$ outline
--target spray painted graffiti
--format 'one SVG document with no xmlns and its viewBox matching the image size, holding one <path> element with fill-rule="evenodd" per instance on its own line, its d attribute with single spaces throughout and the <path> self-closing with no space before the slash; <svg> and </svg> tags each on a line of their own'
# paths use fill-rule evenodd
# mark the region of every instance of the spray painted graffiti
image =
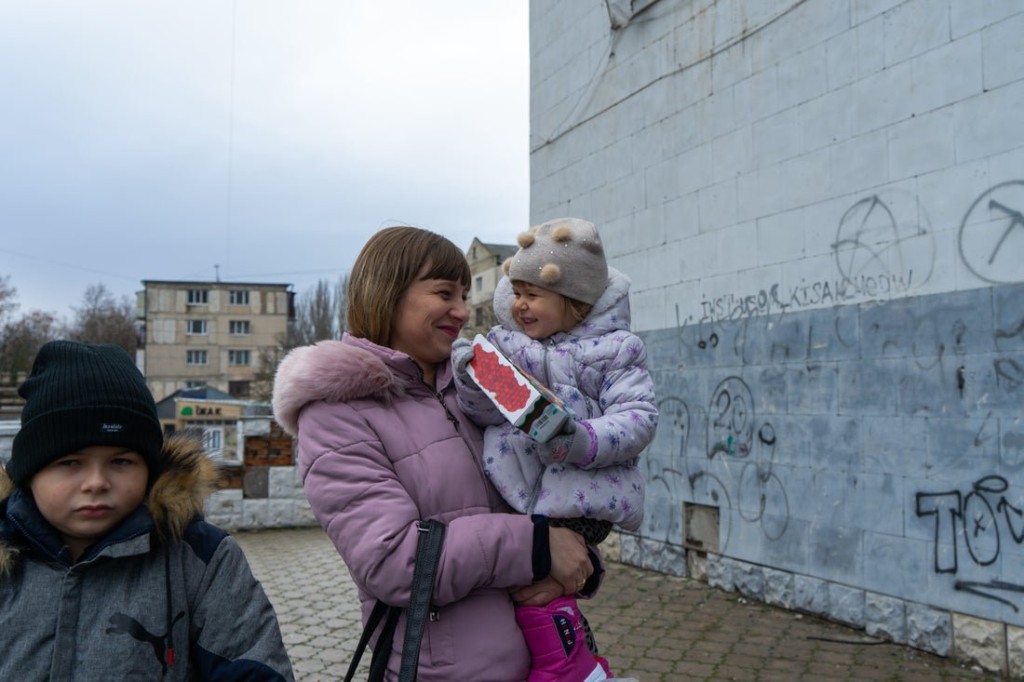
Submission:
<svg viewBox="0 0 1024 682">
<path fill-rule="evenodd" d="M 995 185 L 977 198 L 965 214 L 960 227 L 959 236 L 960 257 L 971 272 L 982 280 L 992 283 L 1010 283 L 1024 281 L 1021 265 L 1021 256 L 1024 252 L 1024 180 L 1014 180 Z"/>
<path fill-rule="evenodd" d="M 755 435 L 756 419 L 753 396 L 748 385 L 739 377 L 732 376 L 722 380 L 713 392 L 707 414 L 706 439 L 706 451 L 709 461 L 716 456 L 745 460 L 736 484 L 736 497 L 738 512 L 743 520 L 753 523 L 760 522 L 762 530 L 769 539 L 776 540 L 785 532 L 789 522 L 789 504 L 787 494 L 780 478 L 773 472 L 776 438 L 774 428 L 768 421 L 760 425 Z"/>
<path fill-rule="evenodd" d="M 1012 503 L 1007 496 L 1009 483 L 1003 476 L 992 475 L 979 478 L 965 495 L 957 489 L 934 493 L 918 493 L 916 497 L 916 513 L 918 517 L 931 517 L 934 530 L 934 572 L 956 574 L 960 569 L 960 539 L 973 565 L 981 567 L 991 566 L 999 559 L 1004 541 L 1011 541 L 1019 546 L 1024 540 L 1024 509 Z M 1000 581 L 979 582 L 975 581 L 956 581 L 954 589 L 966 591 L 1009 605 L 1017 612 L 1017 607 L 1003 597 L 992 594 L 986 590 L 1024 592 L 1024 586 Z"/>
</svg>

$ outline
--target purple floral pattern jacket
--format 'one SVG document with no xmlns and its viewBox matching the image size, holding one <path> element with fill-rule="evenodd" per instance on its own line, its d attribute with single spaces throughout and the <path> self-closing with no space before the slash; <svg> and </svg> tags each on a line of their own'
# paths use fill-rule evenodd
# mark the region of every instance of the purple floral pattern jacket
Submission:
<svg viewBox="0 0 1024 682">
<path fill-rule="evenodd" d="M 477 423 L 486 427 L 484 441 L 484 470 L 512 508 L 524 513 L 561 518 L 585 517 L 613 522 L 624 530 L 636 530 L 643 518 L 644 477 L 637 464 L 642 451 L 654 438 L 658 416 L 653 384 L 646 367 L 646 349 L 641 339 L 630 331 L 629 278 L 610 267 L 608 286 L 584 321 L 567 333 L 559 333 L 542 340 L 533 340 L 520 330 L 512 318 L 513 291 L 507 276 L 499 282 L 494 297 L 494 311 L 501 324 L 489 331 L 487 338 L 514 362 L 549 388 L 575 413 L 576 431 L 540 444 L 502 418 L 483 392 L 467 378 L 456 376 L 460 407 Z"/>
</svg>

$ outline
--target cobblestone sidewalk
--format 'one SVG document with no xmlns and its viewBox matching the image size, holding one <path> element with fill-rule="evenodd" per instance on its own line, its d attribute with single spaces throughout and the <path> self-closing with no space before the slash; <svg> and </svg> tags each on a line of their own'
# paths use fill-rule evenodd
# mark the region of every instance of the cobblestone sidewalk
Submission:
<svg viewBox="0 0 1024 682">
<path fill-rule="evenodd" d="M 597 635 L 599 644 L 618 675 L 638 678 L 641 682 L 738 681 L 744 682 L 837 681 L 945 682 L 999 679 L 963 668 L 951 661 L 902 646 L 879 642 L 856 630 L 740 598 L 698 582 L 611 563 L 600 596 L 582 606 Z M 236 536 L 275 607 L 298 680 L 302 682 L 322 682 L 342 680 L 361 630 L 355 589 L 342 562 L 324 533 L 319 528 L 240 532 Z"/>
</svg>

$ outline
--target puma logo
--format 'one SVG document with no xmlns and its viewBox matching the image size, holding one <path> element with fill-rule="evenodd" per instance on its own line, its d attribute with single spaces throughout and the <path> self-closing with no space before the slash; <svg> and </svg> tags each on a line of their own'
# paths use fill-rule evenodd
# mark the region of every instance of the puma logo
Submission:
<svg viewBox="0 0 1024 682">
<path fill-rule="evenodd" d="M 127 634 L 138 641 L 150 644 L 156 657 L 162 668 L 162 673 L 166 673 L 169 662 L 173 666 L 173 654 L 168 656 L 170 633 L 174 624 L 184 616 L 185 612 L 181 611 L 172 621 L 167 633 L 161 636 L 150 633 L 143 625 L 126 614 L 116 613 L 110 616 L 109 621 L 112 625 L 106 629 L 106 634 Z"/>
</svg>

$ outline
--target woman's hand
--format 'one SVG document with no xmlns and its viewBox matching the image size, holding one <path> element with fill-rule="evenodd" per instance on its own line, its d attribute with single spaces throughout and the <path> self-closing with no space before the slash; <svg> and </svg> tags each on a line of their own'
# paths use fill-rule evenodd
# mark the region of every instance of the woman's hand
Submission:
<svg viewBox="0 0 1024 682">
<path fill-rule="evenodd" d="M 594 570 L 588 554 L 587 548 L 582 536 L 566 528 L 552 527 L 549 531 L 549 544 L 551 556 L 551 570 L 549 576 L 562 586 L 564 594 L 575 594 L 581 590 Z"/>
</svg>

